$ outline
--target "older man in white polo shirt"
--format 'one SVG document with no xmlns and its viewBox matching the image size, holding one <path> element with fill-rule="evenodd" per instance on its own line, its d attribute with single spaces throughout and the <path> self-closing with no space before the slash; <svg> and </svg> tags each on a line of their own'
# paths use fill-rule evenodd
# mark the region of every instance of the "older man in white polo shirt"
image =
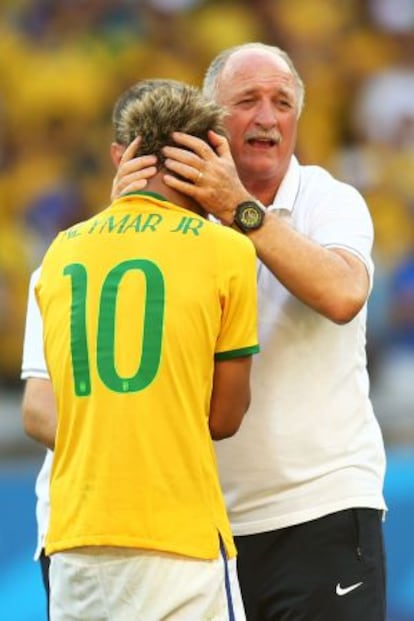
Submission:
<svg viewBox="0 0 414 621">
<path fill-rule="evenodd" d="M 383 495 L 385 454 L 382 436 L 370 402 L 365 349 L 366 303 L 373 284 L 372 246 L 373 226 L 366 203 L 356 189 L 337 180 L 319 166 L 301 166 L 294 155 L 298 123 L 304 99 L 304 86 L 290 58 L 279 48 L 253 43 L 226 50 L 213 59 L 204 79 L 204 92 L 227 108 L 226 126 L 229 141 L 212 133 L 210 147 L 183 134 L 173 134 L 178 147 L 165 147 L 166 166 L 177 175 L 165 175 L 166 184 L 193 197 L 225 225 L 236 227 L 254 243 L 258 257 L 260 354 L 253 365 L 251 406 L 237 435 L 216 445 L 222 483 L 238 551 L 238 572 L 248 621 L 385 621 L 385 576 L 382 521 L 386 507 Z M 120 169 L 114 183 L 114 192 L 125 192 L 143 184 L 152 162 L 140 165 L 134 157 Z"/>
</svg>

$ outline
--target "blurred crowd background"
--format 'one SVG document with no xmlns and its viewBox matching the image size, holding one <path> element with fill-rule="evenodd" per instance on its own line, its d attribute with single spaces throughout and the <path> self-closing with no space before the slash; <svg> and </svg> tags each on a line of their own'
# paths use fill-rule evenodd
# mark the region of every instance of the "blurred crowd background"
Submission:
<svg viewBox="0 0 414 621">
<path fill-rule="evenodd" d="M 200 85 L 208 63 L 222 48 L 247 41 L 259 40 L 286 48 L 306 83 L 306 103 L 300 127 L 297 153 L 302 163 L 320 164 L 361 190 L 368 202 L 376 228 L 375 256 L 377 281 L 370 301 L 368 346 L 373 398 L 386 435 L 392 441 L 413 440 L 411 409 L 414 399 L 414 214 L 414 0 L 2 0 L 0 28 L 0 382 L 7 387 L 17 386 L 19 379 L 27 286 L 30 272 L 38 265 L 49 242 L 59 230 L 107 205 L 113 172 L 108 150 L 112 137 L 110 125 L 111 109 L 120 92 L 137 80 L 150 77 L 171 77 Z"/>
<path fill-rule="evenodd" d="M 29 443 L 22 444 L 18 407 L 21 394 L 20 370 L 28 280 L 56 232 L 108 205 L 114 171 L 109 156 L 112 105 L 121 92 L 139 79 L 157 77 L 174 78 L 200 85 L 207 65 L 218 52 L 231 45 L 258 40 L 282 47 L 290 54 L 306 84 L 306 102 L 299 129 L 297 154 L 302 164 L 320 164 L 364 194 L 373 217 L 376 237 L 374 255 L 376 267 L 375 285 L 370 299 L 367 343 L 372 397 L 388 448 L 414 446 L 414 0 L 1 0 L 0 13 L 0 405 L 1 436 L 7 426 L 5 403 L 19 427 L 19 445 L 28 451 Z"/>
</svg>

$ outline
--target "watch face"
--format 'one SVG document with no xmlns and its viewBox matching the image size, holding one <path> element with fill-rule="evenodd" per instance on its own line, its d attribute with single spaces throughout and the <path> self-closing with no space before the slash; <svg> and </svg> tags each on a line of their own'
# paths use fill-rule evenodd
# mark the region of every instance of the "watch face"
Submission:
<svg viewBox="0 0 414 621">
<path fill-rule="evenodd" d="M 260 227 L 263 221 L 264 216 L 264 212 L 262 208 L 257 204 L 253 202 L 246 201 L 238 206 L 236 210 L 235 221 L 244 231 L 254 230 Z"/>
<path fill-rule="evenodd" d="M 243 225 L 247 228 L 254 228 L 260 225 L 262 218 L 262 213 L 254 206 L 246 206 L 243 210 L 241 216 L 241 221 Z"/>
</svg>

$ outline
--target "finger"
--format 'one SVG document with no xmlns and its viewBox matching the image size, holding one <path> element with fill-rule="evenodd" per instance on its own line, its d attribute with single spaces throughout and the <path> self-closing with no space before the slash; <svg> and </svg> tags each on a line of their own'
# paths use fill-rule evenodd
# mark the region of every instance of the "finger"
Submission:
<svg viewBox="0 0 414 621">
<path fill-rule="evenodd" d="M 142 179 L 140 180 L 136 180 L 125 186 L 122 192 L 122 196 L 129 193 L 136 192 L 140 191 L 146 187 L 148 183 L 148 179 Z"/>
<path fill-rule="evenodd" d="M 201 171 L 200 168 L 193 165 L 188 165 L 182 162 L 167 158 L 164 163 L 166 168 L 170 171 L 176 173 L 176 174 L 190 182 L 195 183 L 199 180 Z"/>
<path fill-rule="evenodd" d="M 156 156 L 152 155 L 145 156 L 141 156 L 121 162 L 118 168 L 117 177 L 120 178 L 126 176 L 130 174 L 142 172 L 145 173 L 146 168 L 152 167 L 156 164 L 157 160 Z"/>
<path fill-rule="evenodd" d="M 119 186 L 113 189 L 111 195 L 111 200 L 113 201 L 118 199 L 127 194 L 133 192 L 137 192 L 144 189 L 148 183 L 147 179 L 140 179 L 142 180 L 131 181 L 131 183 L 127 184 L 121 188 Z"/>
<path fill-rule="evenodd" d="M 176 176 L 165 174 L 163 178 L 165 185 L 181 193 L 194 198 L 198 195 L 199 189 L 194 183 L 188 182 L 178 178 Z"/>
<path fill-rule="evenodd" d="M 212 130 L 208 131 L 208 137 L 211 144 L 214 148 L 215 152 L 220 156 L 226 155 L 230 153 L 230 148 L 229 143 L 225 136 L 217 133 Z"/>
<path fill-rule="evenodd" d="M 163 153 L 166 158 L 179 162 L 187 166 L 200 169 L 203 163 L 202 159 L 196 154 L 192 151 L 188 151 L 187 149 L 183 149 L 178 147 L 167 146 L 163 148 Z"/>
<path fill-rule="evenodd" d="M 154 175 L 157 171 L 156 167 L 150 167 L 137 171 L 138 172 L 133 171 L 132 173 L 119 175 L 118 173 L 114 180 L 114 186 L 117 186 L 121 191 L 128 185 L 135 182 L 145 181 Z"/>
<path fill-rule="evenodd" d="M 120 163 L 122 164 L 131 159 L 135 157 L 140 143 L 141 143 L 141 138 L 140 136 L 136 136 L 132 142 L 127 146 L 121 158 Z"/>
<path fill-rule="evenodd" d="M 126 188 L 128 184 L 126 181 L 125 177 L 120 179 L 119 180 L 116 176 L 113 180 L 112 184 L 111 193 L 111 201 L 113 201 L 117 199 L 125 193 L 125 186 Z"/>
<path fill-rule="evenodd" d="M 111 199 L 113 200 L 131 191 L 138 191 L 146 187 L 149 178 L 153 177 L 157 172 L 157 167 L 151 166 L 136 172 L 134 171 L 129 174 L 118 174 L 114 179 L 112 186 Z"/>
<path fill-rule="evenodd" d="M 214 155 L 213 151 L 205 141 L 197 137 L 187 134 L 179 132 L 173 132 L 172 136 L 175 142 L 189 149 L 195 153 L 201 158 L 206 160 Z"/>
</svg>

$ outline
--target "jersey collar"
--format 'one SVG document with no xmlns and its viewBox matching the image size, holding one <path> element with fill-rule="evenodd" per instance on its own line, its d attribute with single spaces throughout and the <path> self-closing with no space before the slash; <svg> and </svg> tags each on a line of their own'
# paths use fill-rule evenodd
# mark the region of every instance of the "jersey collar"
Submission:
<svg viewBox="0 0 414 621">
<path fill-rule="evenodd" d="M 124 194 L 118 198 L 123 198 L 123 197 L 136 195 L 149 197 L 166 202 L 169 202 L 166 198 L 159 194 L 154 192 L 148 191 L 133 191 Z"/>
</svg>

